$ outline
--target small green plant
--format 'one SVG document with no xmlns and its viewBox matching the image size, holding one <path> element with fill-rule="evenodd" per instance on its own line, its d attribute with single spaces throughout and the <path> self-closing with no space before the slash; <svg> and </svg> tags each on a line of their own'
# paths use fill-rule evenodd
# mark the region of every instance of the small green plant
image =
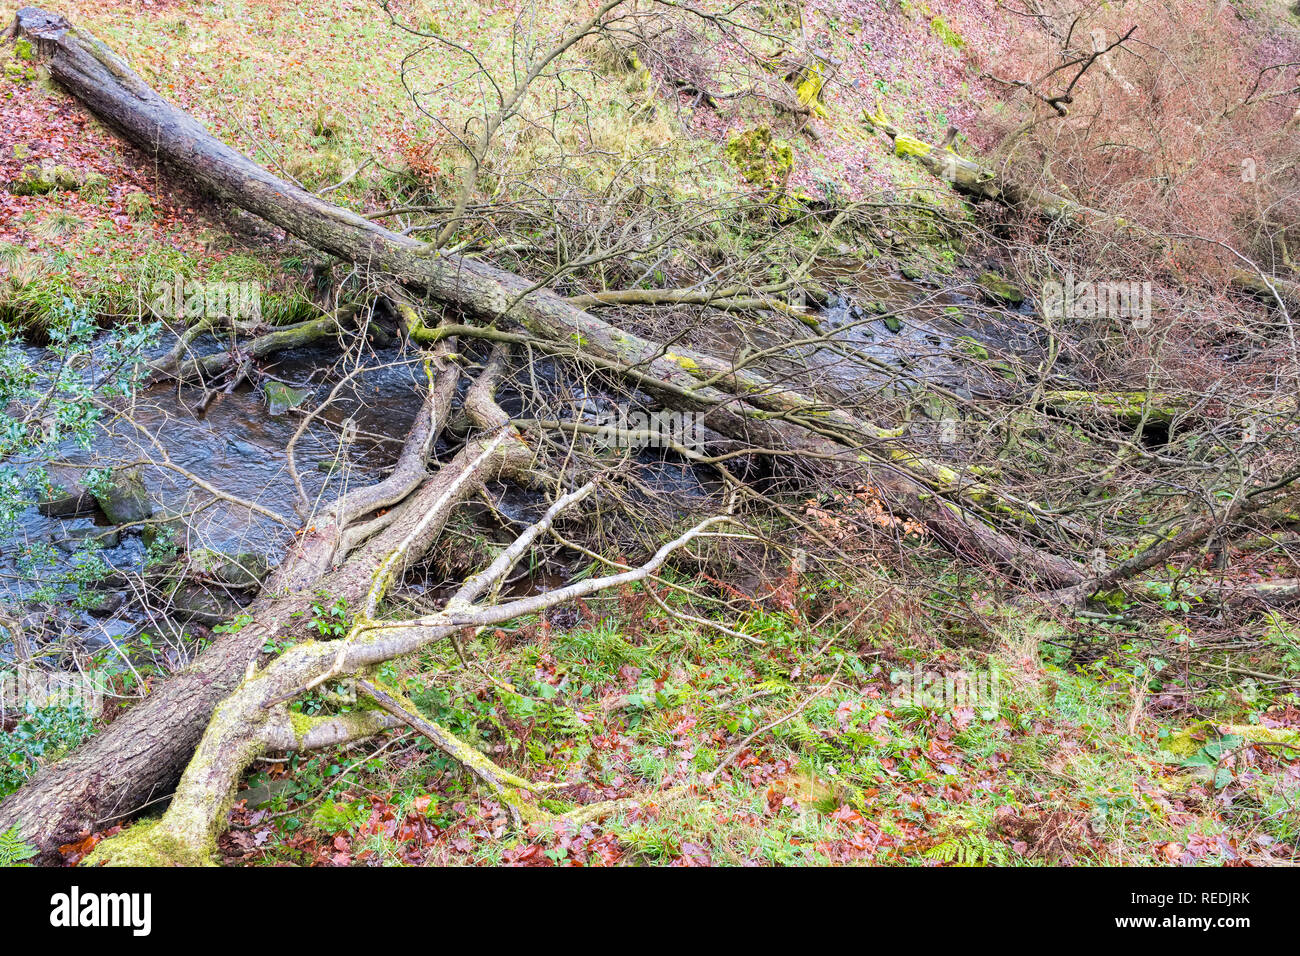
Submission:
<svg viewBox="0 0 1300 956">
<path fill-rule="evenodd" d="M 324 639 L 335 639 L 345 637 L 350 627 L 350 617 L 347 601 L 341 597 L 329 603 L 329 596 L 322 591 L 319 599 L 311 604 L 312 615 L 307 625 Z"/>
<path fill-rule="evenodd" d="M 329 833 L 336 833 L 342 831 L 353 832 L 370 817 L 370 806 L 364 800 L 338 802 L 327 798 L 311 816 L 310 821 L 312 825 Z"/>
<path fill-rule="evenodd" d="M 140 222 L 150 221 L 155 218 L 155 215 L 151 199 L 145 192 L 136 190 L 130 193 L 125 198 L 125 209 L 129 217 L 134 220 Z"/>
<path fill-rule="evenodd" d="M 77 231 L 83 224 L 82 220 L 66 210 L 56 210 L 38 224 L 34 231 L 42 237 L 51 240 L 61 239 L 71 235 Z"/>
<path fill-rule="evenodd" d="M 55 759 L 73 749 L 90 736 L 94 732 L 93 722 L 80 706 L 39 708 L 29 701 L 24 714 L 12 731 L 0 733 L 0 797 L 16 791 L 45 762 Z"/>
<path fill-rule="evenodd" d="M 924 855 L 928 859 L 960 866 L 1001 866 L 1007 863 L 1006 847 L 1001 844 L 993 841 L 981 834 L 968 832 L 951 838 L 927 850 Z"/>
<path fill-rule="evenodd" d="M 101 200 L 107 195 L 110 183 L 107 177 L 99 172 L 91 172 L 85 178 L 80 189 L 80 194 L 83 198 L 93 202 Z"/>
<path fill-rule="evenodd" d="M 229 634 L 238 633 L 245 626 L 253 621 L 253 616 L 246 614 L 238 614 L 228 623 L 217 625 L 212 628 L 213 633 L 220 634 Z"/>
<path fill-rule="evenodd" d="M 966 40 L 941 17 L 937 16 L 931 20 L 931 30 L 938 39 L 946 45 L 956 50 L 964 49 L 966 45 Z"/>
<path fill-rule="evenodd" d="M 35 856 L 37 852 L 36 848 L 22 839 L 17 827 L 12 828 L 0 834 L 0 867 L 10 867 L 31 865 L 24 862 Z"/>
</svg>

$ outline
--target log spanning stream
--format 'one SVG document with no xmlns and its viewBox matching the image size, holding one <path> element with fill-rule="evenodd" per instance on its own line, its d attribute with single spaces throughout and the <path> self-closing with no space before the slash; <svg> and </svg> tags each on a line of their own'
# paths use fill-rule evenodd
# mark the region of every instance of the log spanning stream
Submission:
<svg viewBox="0 0 1300 956">
<path fill-rule="evenodd" d="M 60 639 L 60 650 L 92 653 L 159 629 L 179 636 L 188 623 L 217 625 L 251 596 L 251 588 L 231 589 L 228 581 L 189 581 L 160 606 L 151 606 L 129 582 L 167 556 L 167 534 L 180 551 L 237 557 L 242 567 L 264 572 L 283 554 L 296 526 L 349 488 L 375 483 L 390 470 L 421 402 L 418 352 L 392 346 L 368 353 L 356 368 L 342 369 L 336 351 L 309 347 L 280 353 L 251 384 L 213 396 L 196 387 L 164 382 L 139 392 L 127 414 L 101 430 L 89 450 L 70 443 L 59 449 L 65 460 L 46 464 L 52 479 L 70 485 L 87 469 L 166 460 L 175 468 L 149 464 L 140 469 L 155 523 L 170 518 L 165 525 L 118 528 L 96 507 L 65 516 L 49 514 L 35 502 L 21 516 L 15 534 L 0 543 L 0 601 L 12 608 L 42 606 L 52 611 L 27 615 L 43 640 Z M 822 329 L 854 354 L 819 348 L 800 354 L 799 361 L 824 373 L 824 383 L 850 397 L 935 383 L 965 395 L 981 388 L 986 371 L 956 358 L 973 347 L 1027 357 L 1039 354 L 1026 322 L 1030 307 L 992 309 L 959 291 L 927 289 L 892 274 L 854 283 L 855 299 L 833 296 L 817 316 Z M 646 449 L 636 457 L 644 483 L 673 495 L 703 495 L 715 484 L 707 471 L 659 449 Z M 593 420 L 616 399 L 562 379 L 552 361 L 544 360 L 531 374 L 549 392 L 550 415 Z M 513 522 L 532 520 L 546 506 L 540 496 L 503 486 L 494 494 L 500 513 Z M 89 607 L 73 605 L 77 568 L 96 558 L 111 571 Z M 294 462 L 308 507 L 303 509 L 291 474 L 288 449 L 303 420 L 350 370 L 356 372 L 294 442 Z M 45 349 L 23 346 L 28 362 L 38 370 L 51 359 Z M 517 393 L 500 396 L 510 414 L 529 414 Z M 543 572 L 525 586 L 546 588 L 559 579 Z M 0 642 L 0 661 L 12 660 L 13 645 Z M 231 499 L 217 498 L 192 479 L 199 478 Z M 248 507 L 248 502 L 285 519 L 282 524 Z M 221 348 L 217 340 L 198 341 L 197 350 Z M 436 451 L 444 453 L 455 438 L 444 434 Z M 86 538 L 95 539 L 94 558 L 83 551 Z M 161 528 L 163 544 L 147 547 Z M 732 345 L 723 334 L 712 347 Z"/>
</svg>

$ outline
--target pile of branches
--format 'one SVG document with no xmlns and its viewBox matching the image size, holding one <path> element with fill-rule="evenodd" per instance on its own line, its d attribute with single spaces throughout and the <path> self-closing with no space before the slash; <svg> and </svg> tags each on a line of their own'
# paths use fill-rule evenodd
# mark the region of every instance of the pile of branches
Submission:
<svg viewBox="0 0 1300 956">
<path fill-rule="evenodd" d="M 922 354 L 887 361 L 855 335 L 875 314 L 828 326 L 809 305 L 821 298 L 815 268 L 836 231 L 872 228 L 871 203 L 785 215 L 778 229 L 817 235 L 783 279 L 763 282 L 745 262 L 708 270 L 708 281 L 647 290 L 642 279 L 671 259 L 669 238 L 695 236 L 722 208 L 684 210 L 649 235 L 626 217 L 605 219 L 588 249 L 575 253 L 571 224 L 533 222 L 526 239 L 459 240 L 468 218 L 493 218 L 471 199 L 495 132 L 514 116 L 529 84 L 579 42 L 602 35 L 620 4 L 610 0 L 585 24 L 533 60 L 464 147 L 466 173 L 455 199 L 412 226 L 395 229 L 333 204 L 258 166 L 162 99 L 119 56 L 57 16 L 28 7 L 14 25 L 47 59 L 51 76 L 99 118 L 205 191 L 257 216 L 353 270 L 352 294 L 318 317 L 278 330 L 247 329 L 237 349 L 196 358 L 189 348 L 206 327 L 186 329 L 153 373 L 225 388 L 279 350 L 364 336 L 380 313 L 395 320 L 422 368 L 421 406 L 387 478 L 349 491 L 309 517 L 237 630 L 231 631 L 79 750 L 0 804 L 0 832 L 14 826 L 52 859 L 59 845 L 176 791 L 162 817 L 103 841 L 94 858 L 109 862 L 208 862 L 243 771 L 262 754 L 336 746 L 401 725 L 416 729 L 456 759 L 523 821 L 548 820 L 543 787 L 510 773 L 426 718 L 377 676 L 381 666 L 473 629 L 492 627 L 612 588 L 652 580 L 669 561 L 740 536 L 760 540 L 746 516 L 778 516 L 831 556 L 844 520 L 863 521 L 1050 607 L 1079 607 L 1099 591 L 1143 588 L 1174 559 L 1282 528 L 1294 520 L 1294 402 L 1283 399 L 1297 367 L 1285 336 L 1253 344 L 1252 369 L 1273 368 L 1272 380 L 1202 389 L 1161 353 L 1116 349 L 1113 328 L 1061 326 L 1015 307 L 1001 284 L 971 287 L 987 316 L 1031 341 L 997 350 L 961 341 L 933 345 L 952 380 L 921 375 Z M 594 436 L 633 448 L 651 438 L 634 426 L 592 421 L 586 396 L 597 388 L 647 409 L 694 416 L 698 441 L 668 441 L 666 453 L 712 480 L 717 491 L 685 523 L 646 545 L 634 563 L 587 551 L 606 571 L 540 594 L 510 598 L 504 583 L 549 538 L 582 552 L 558 532 L 556 521 L 603 507 L 628 517 L 646 492 L 629 457 L 598 453 Z M 402 581 L 435 551 L 450 518 L 496 481 L 531 489 L 548 505 L 438 609 L 399 619 L 388 608 Z M 907 151 L 979 196 L 1060 220 L 1062 198 L 1007 186 L 948 150 L 911 140 Z M 333 640 L 301 640 L 279 655 L 265 648 L 295 629 L 321 591 L 356 609 L 345 634 Z M 1226 578 L 1197 583 L 1201 599 L 1253 607 L 1285 605 L 1300 596 L 1295 581 L 1241 582 Z M 290 713 L 295 699 L 346 680 L 354 684 L 373 706 L 309 719 Z M 544 246 L 563 265 L 531 278 L 489 262 L 485 252 L 524 266 L 519 243 Z M 891 310 L 896 322 L 933 323 L 945 301 L 925 294 Z M 554 363 L 575 399 L 565 403 L 537 386 L 529 370 L 542 360 Z M 1134 369 L 1163 367 L 1186 381 L 1132 381 Z M 593 820 L 617 807 L 602 803 L 565 812 L 569 819 Z M 870 503 L 848 520 L 835 514 L 837 495 Z M 629 283 L 593 287 L 594 274 Z M 896 140 L 904 135 L 881 120 L 879 130 Z"/>
</svg>

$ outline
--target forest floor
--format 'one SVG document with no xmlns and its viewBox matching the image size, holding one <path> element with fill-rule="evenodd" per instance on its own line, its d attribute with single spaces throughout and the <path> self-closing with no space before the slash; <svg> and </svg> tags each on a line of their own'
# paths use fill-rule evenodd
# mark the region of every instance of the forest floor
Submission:
<svg viewBox="0 0 1300 956">
<path fill-rule="evenodd" d="M 475 637 L 392 669 L 386 676 L 426 713 L 525 778 L 565 783 L 556 795 L 582 799 L 638 798 L 642 806 L 581 827 L 513 827 L 506 809 L 415 733 L 272 764 L 248 776 L 219 849 L 227 865 L 523 864 L 1228 864 L 1296 861 L 1300 841 L 1300 702 L 1288 690 L 1300 669 L 1300 643 L 1280 619 L 1266 623 L 1269 651 L 1235 664 L 1265 674 L 1247 687 L 1226 687 L 1177 658 L 1152 658 L 1147 643 L 1178 627 L 1180 646 L 1225 639 L 1209 614 L 1196 628 L 1149 618 L 1039 617 L 1004 602 L 971 576 L 924 594 L 884 569 L 860 583 L 807 571 L 740 588 L 733 582 L 692 581 L 714 604 L 661 588 L 662 600 L 763 640 L 759 647 L 665 614 L 640 587 Z M 359 171 L 329 198 L 364 211 L 383 207 L 391 185 L 414 168 L 436 185 L 451 174 L 435 129 L 411 110 L 393 64 L 420 44 L 388 27 L 376 5 L 356 0 L 203 3 L 68 0 L 52 6 L 123 53 L 151 84 L 264 164 L 319 190 Z M 3 314 L 31 321 L 68 295 L 111 317 L 167 273 L 262 281 L 274 306 L 290 311 L 315 296 L 303 252 L 275 232 L 186 192 L 55 91 L 5 42 L 0 57 L 13 67 L 0 82 L 0 179 L 13 182 L 27 164 L 44 160 L 106 177 L 103 187 L 21 197 L 0 191 L 0 266 L 7 274 Z M 989 97 L 963 50 L 998 53 L 983 3 L 960 0 L 885 18 L 853 17 L 854 4 L 811 6 L 845 66 L 844 85 L 878 91 L 915 133 L 939 141 Z M 745 184 L 724 157 L 727 138 L 754 118 L 727 119 L 671 103 L 650 122 L 632 122 L 620 109 L 644 95 L 629 78 L 591 75 L 591 101 L 612 104 L 590 128 L 606 153 L 658 149 L 687 198 Z M 836 116 L 816 141 L 797 137 L 793 188 L 855 196 L 882 188 L 907 193 L 932 184 L 849 114 Z M 453 39 L 487 37 L 482 47 L 504 57 L 514 12 L 466 0 L 401 6 Z M 974 702 L 922 700 L 904 693 L 918 673 L 982 675 L 993 690 Z M 11 763 L 59 753 L 67 727 L 34 723 L 3 728 Z M 74 864 L 104 835 L 65 848 Z M 567 3 L 532 4 L 553 18 Z M 866 59 L 862 47 L 893 53 Z M 0 4 L 6 22 L 19 4 Z"/>
<path fill-rule="evenodd" d="M 873 588 L 868 596 L 813 577 L 810 583 L 783 583 L 742 603 L 741 630 L 767 642 L 761 649 L 658 613 L 642 590 L 487 636 L 465 648 L 468 670 L 453 655 L 408 665 L 395 677 L 429 716 L 476 741 L 507 767 L 532 780 L 571 782 L 557 796 L 592 800 L 634 797 L 644 805 L 597 824 L 512 830 L 506 811 L 415 735 L 349 753 L 315 756 L 296 766 L 274 765 L 252 778 L 221 849 L 228 863 L 741 864 L 1231 864 L 1292 859 L 1300 820 L 1294 803 L 1300 778 L 1300 706 L 1181 696 L 1188 688 L 1176 679 L 1146 700 L 1137 660 L 1099 658 L 1083 666 L 1091 628 L 1030 618 L 974 596 L 970 630 L 942 626 L 899 593 Z M 916 673 L 989 675 L 991 692 L 975 698 L 910 697 Z"/>
</svg>

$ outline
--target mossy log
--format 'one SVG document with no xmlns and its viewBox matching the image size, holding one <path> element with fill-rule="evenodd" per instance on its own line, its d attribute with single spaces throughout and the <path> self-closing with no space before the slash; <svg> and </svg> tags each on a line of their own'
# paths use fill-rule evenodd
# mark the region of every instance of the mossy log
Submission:
<svg viewBox="0 0 1300 956">
<path fill-rule="evenodd" d="M 172 107 L 103 44 L 54 15 L 29 7 L 17 12 L 16 32 L 31 36 L 49 60 L 50 74 L 107 124 L 216 195 L 262 217 L 320 249 L 387 275 L 491 320 L 512 322 L 545 341 L 568 344 L 577 352 L 616 369 L 635 370 L 638 384 L 679 408 L 698 409 L 704 427 L 753 446 L 794 450 L 820 460 L 839 458 L 848 481 L 869 480 L 898 495 L 909 510 L 955 548 L 979 551 L 1005 565 L 1008 554 L 1016 556 L 1010 567 L 1059 586 L 1084 576 L 1076 562 L 1038 551 L 989 528 L 960 501 L 972 496 L 997 502 L 993 510 L 1030 523 L 1047 520 L 1031 503 L 1018 501 L 980 483 L 966 481 L 952 469 L 899 447 L 897 434 L 718 357 L 648 340 L 612 325 L 530 281 L 478 260 L 438 253 L 414 238 L 400 235 L 280 179 L 209 134 L 197 121 Z M 947 537 L 958 525 L 965 526 L 958 543 Z"/>
<path fill-rule="evenodd" d="M 1141 423 L 1169 425 L 1186 407 L 1165 393 L 1139 391 L 1125 392 L 1098 392 L 1079 390 L 1049 390 L 1042 395 L 1043 406 L 1058 412 L 1104 416 L 1130 426 L 1136 426 Z"/>
<path fill-rule="evenodd" d="M 868 122 L 891 138 L 897 155 L 915 159 L 934 175 L 948 183 L 956 190 L 973 198 L 1033 209 L 1055 219 L 1075 221 L 1083 217 L 1083 209 L 1074 200 L 1042 188 L 1005 181 L 993 171 L 942 146 L 933 145 L 901 131 L 884 116 L 883 109 L 878 109 L 876 113 L 867 115 Z"/>
<path fill-rule="evenodd" d="M 1272 276 L 1266 278 L 1259 273 L 1241 269 L 1232 269 L 1229 275 L 1229 283 L 1234 289 L 1257 297 L 1266 303 L 1276 306 L 1280 301 L 1286 308 L 1288 312 L 1293 314 L 1300 313 L 1300 283 Z"/>
</svg>

